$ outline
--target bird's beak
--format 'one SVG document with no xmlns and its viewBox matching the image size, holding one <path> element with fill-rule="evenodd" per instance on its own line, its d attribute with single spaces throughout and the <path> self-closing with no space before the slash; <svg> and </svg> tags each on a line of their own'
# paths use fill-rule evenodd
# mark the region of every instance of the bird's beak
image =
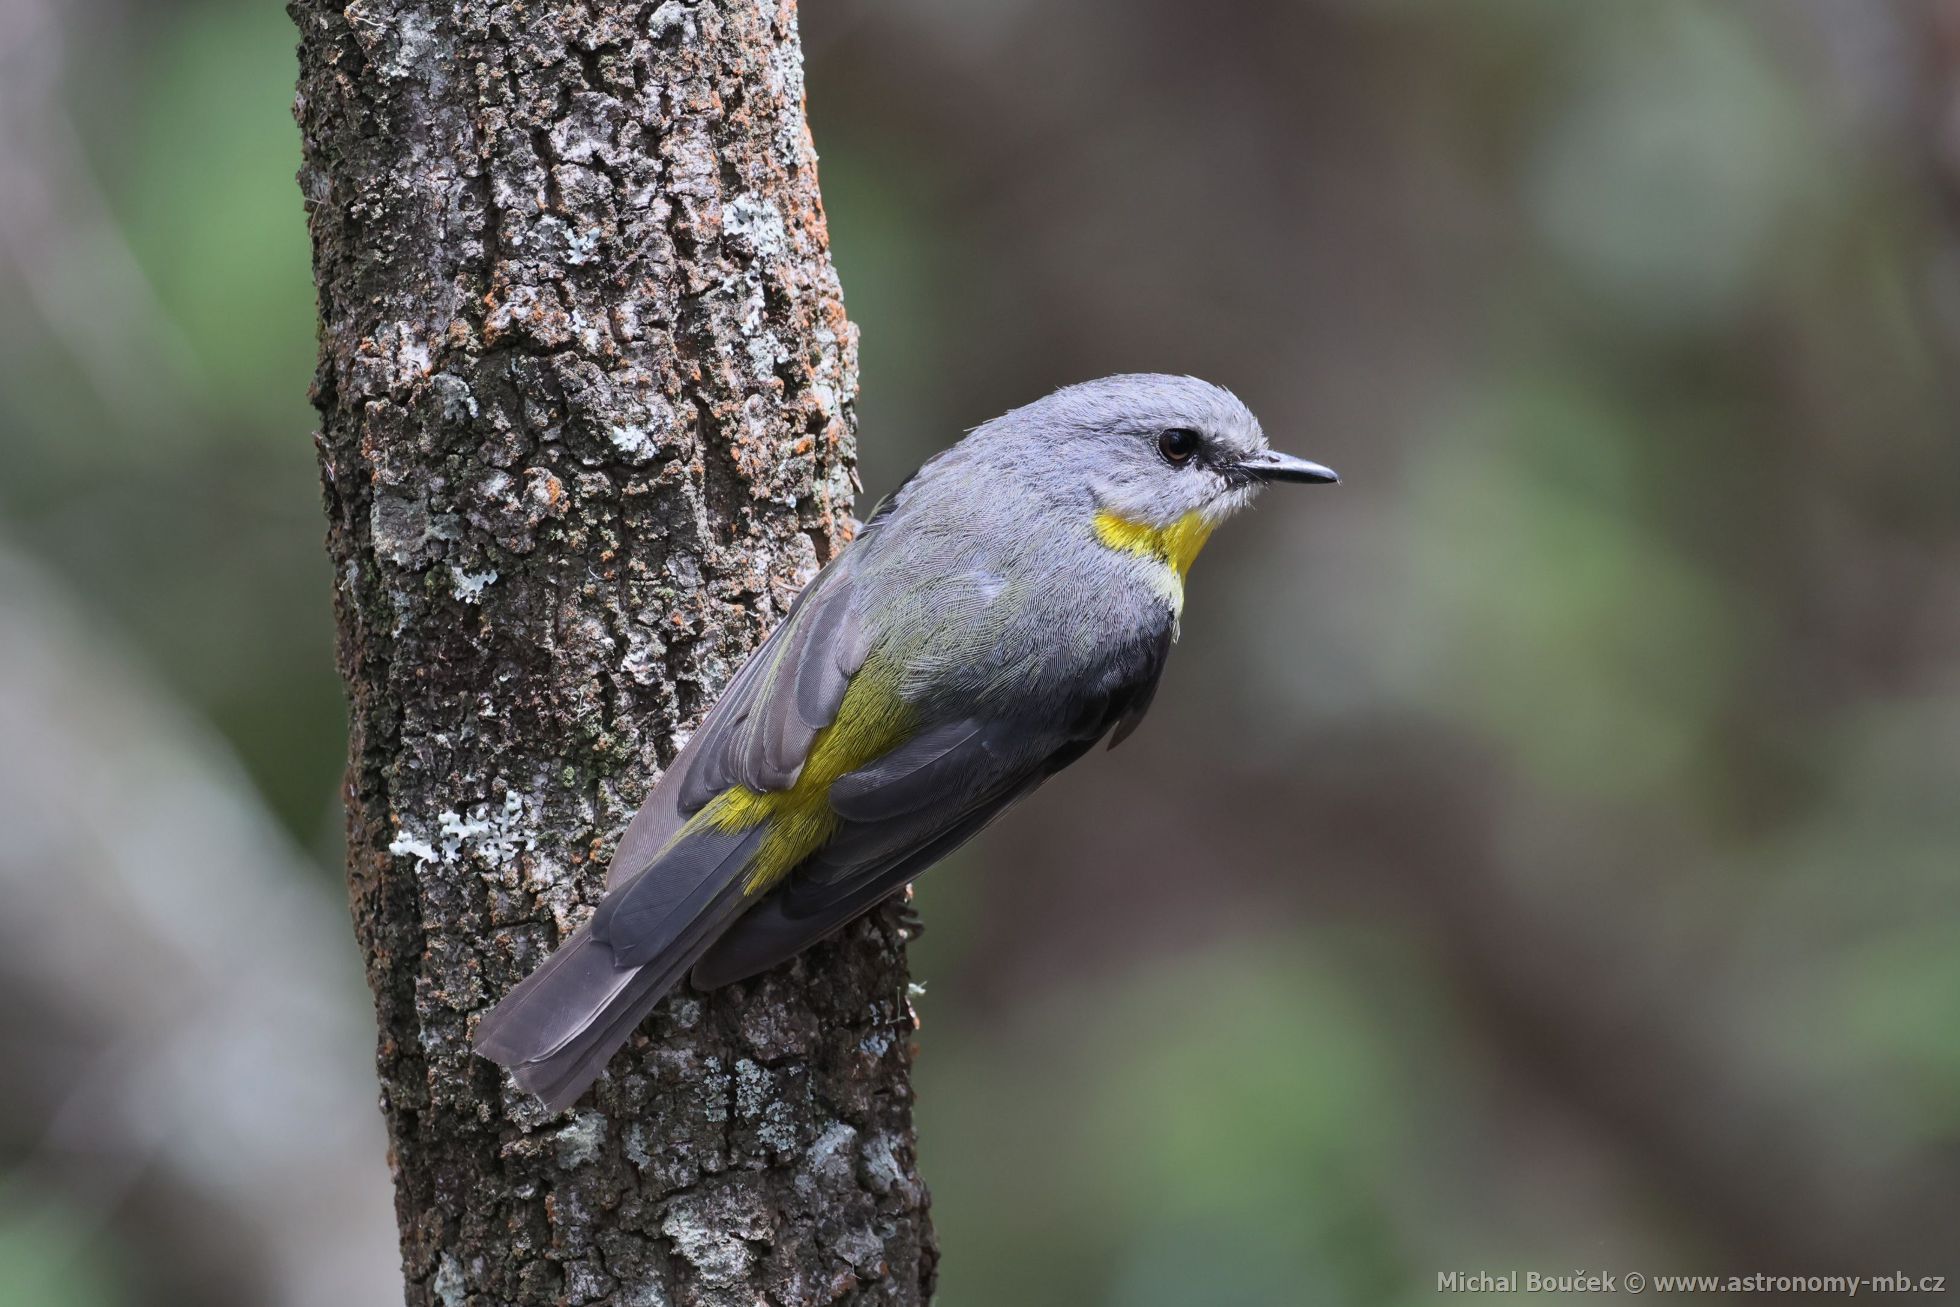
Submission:
<svg viewBox="0 0 1960 1307">
<path fill-rule="evenodd" d="M 1267 450 L 1237 463 L 1236 470 L 1258 482 L 1339 483 L 1340 477 L 1334 470 L 1320 464 L 1275 451 Z"/>
</svg>

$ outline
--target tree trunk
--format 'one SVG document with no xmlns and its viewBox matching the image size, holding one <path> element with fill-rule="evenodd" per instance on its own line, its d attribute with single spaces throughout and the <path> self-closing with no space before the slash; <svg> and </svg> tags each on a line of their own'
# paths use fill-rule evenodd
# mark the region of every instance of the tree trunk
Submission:
<svg viewBox="0 0 1960 1307">
<path fill-rule="evenodd" d="M 550 1120 L 468 1047 L 472 1024 L 597 903 L 611 841 L 733 669 L 852 528 L 854 343 L 830 260 L 807 127 L 793 5 L 567 0 L 293 0 L 301 37 L 298 114 L 322 328 L 315 396 L 344 673 L 351 698 L 348 884 L 380 1023 L 380 1066 L 410 1304 L 785 1304 L 927 1301 L 936 1261 L 910 1124 L 910 1033 L 901 924 L 889 909 L 757 982 L 668 1000 L 579 1108 Z"/>
</svg>

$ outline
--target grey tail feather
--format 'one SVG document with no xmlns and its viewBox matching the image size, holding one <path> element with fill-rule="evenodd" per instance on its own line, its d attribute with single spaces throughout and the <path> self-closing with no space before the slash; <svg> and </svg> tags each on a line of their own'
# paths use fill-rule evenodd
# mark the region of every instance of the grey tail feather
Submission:
<svg viewBox="0 0 1960 1307">
<path fill-rule="evenodd" d="M 731 888 L 724 898 L 695 923 L 696 928 L 661 961 L 628 970 L 631 979 L 606 1004 L 585 1029 L 549 1055 L 512 1066 L 513 1079 L 522 1088 L 540 1098 L 548 1111 L 556 1112 L 576 1101 L 604 1070 L 611 1058 L 746 904 L 737 886 Z"/>
<path fill-rule="evenodd" d="M 579 929 L 530 976 L 517 986 L 479 1023 L 473 1044 L 478 1053 L 511 1069 L 515 1082 L 555 1112 L 576 1100 L 604 1069 L 612 1054 L 748 905 L 739 878 L 754 840 L 740 840 L 722 875 L 699 884 L 661 924 L 664 938 L 631 940 L 645 963 L 617 965 L 616 943 L 598 937 L 590 924 Z M 660 875 L 662 868 L 658 862 L 643 875 Z"/>
<path fill-rule="evenodd" d="M 600 1076 L 611 1057 L 746 905 L 738 885 L 731 885 L 658 960 L 640 967 L 613 968 L 609 947 L 582 928 L 543 966 L 519 986 L 478 1026 L 476 1052 L 509 1068 L 518 1087 L 537 1096 L 551 1113 L 571 1105 Z"/>
</svg>

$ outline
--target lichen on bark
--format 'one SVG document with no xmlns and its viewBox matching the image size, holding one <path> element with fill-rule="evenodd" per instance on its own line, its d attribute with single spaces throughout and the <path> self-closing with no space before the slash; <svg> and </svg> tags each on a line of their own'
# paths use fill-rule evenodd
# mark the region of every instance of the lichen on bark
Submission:
<svg viewBox="0 0 1960 1307">
<path fill-rule="evenodd" d="M 336 575 L 340 658 L 350 694 L 349 887 L 379 1019 L 382 1102 L 390 1131 L 409 1303 L 786 1304 L 927 1301 L 936 1260 L 911 1130 L 904 929 L 886 912 L 757 982 L 669 999 L 579 1108 L 550 1120 L 467 1047 L 473 1021 L 591 911 L 613 839 L 736 665 L 852 529 L 854 342 L 830 259 L 807 126 L 793 4 L 486 0 L 292 0 L 301 38 L 298 116 L 321 320 L 318 444 Z"/>
</svg>

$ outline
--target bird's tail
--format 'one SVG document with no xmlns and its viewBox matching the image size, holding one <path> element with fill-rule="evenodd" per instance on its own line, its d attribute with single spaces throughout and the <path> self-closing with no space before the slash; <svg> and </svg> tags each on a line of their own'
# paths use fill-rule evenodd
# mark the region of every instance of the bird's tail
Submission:
<svg viewBox="0 0 1960 1307">
<path fill-rule="evenodd" d="M 762 832 L 759 827 L 747 832 L 702 832 L 683 836 L 645 872 L 611 892 L 591 922 L 580 928 L 479 1023 L 473 1042 L 476 1052 L 509 1068 L 517 1084 L 555 1112 L 575 1101 L 603 1070 L 611 1056 L 747 905 L 742 876 Z"/>
</svg>

